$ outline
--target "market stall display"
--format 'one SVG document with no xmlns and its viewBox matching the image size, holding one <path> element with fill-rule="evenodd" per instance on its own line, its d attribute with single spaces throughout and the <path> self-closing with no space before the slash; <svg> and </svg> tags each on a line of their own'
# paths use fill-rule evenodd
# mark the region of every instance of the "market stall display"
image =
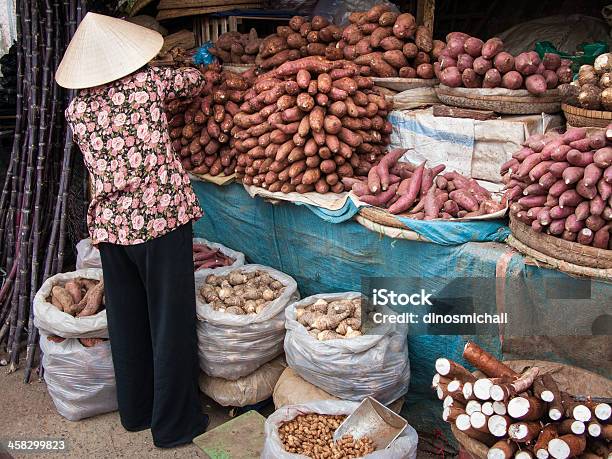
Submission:
<svg viewBox="0 0 612 459">
<path fill-rule="evenodd" d="M 433 379 L 433 386 L 444 406 L 442 418 L 453 425 L 453 432 L 475 457 L 493 459 L 509 458 L 520 452 L 528 457 L 563 459 L 588 454 L 607 458 L 611 436 L 606 430 L 612 411 L 609 403 L 598 401 L 596 397 L 607 397 L 610 391 L 602 379 L 585 372 L 579 376 L 576 369 L 537 361 L 531 366 L 501 362 L 471 341 L 464 347 L 463 358 L 482 373 L 473 374 L 457 363 L 446 358 L 439 358 L 435 363 L 436 374 Z M 570 391 L 588 391 L 594 389 L 597 393 L 571 395 Z"/>
<path fill-rule="evenodd" d="M 610 249 L 610 221 L 612 217 L 610 201 L 612 194 L 612 151 L 606 132 L 599 130 L 588 135 L 585 128 L 571 128 L 561 135 L 551 133 L 545 136 L 532 136 L 525 142 L 525 147 L 513 154 L 513 158 L 503 166 L 501 173 L 505 175 L 506 189 L 505 200 L 511 203 L 511 216 L 531 227 L 534 232 L 545 233 L 572 242 L 601 249 Z"/>
<path fill-rule="evenodd" d="M 213 271 L 203 269 L 196 272 L 196 311 L 198 318 L 197 329 L 200 367 L 207 375 L 232 380 L 236 380 L 250 374 L 283 352 L 284 326 L 284 309 L 292 302 L 299 298 L 296 282 L 290 277 L 274 269 L 258 265 L 245 265 L 241 267 L 219 268 Z M 258 283 L 254 288 L 246 288 L 247 282 L 251 284 Z M 211 288 L 211 282 L 217 283 L 220 279 L 220 284 Z M 263 288 L 264 284 L 273 288 Z"/>
<path fill-rule="evenodd" d="M 442 164 L 428 169 L 425 162 L 417 165 L 399 160 L 406 150 L 396 148 L 385 155 L 378 164 L 370 169 L 367 178 L 342 178 L 346 191 L 350 190 L 362 202 L 376 207 L 385 208 L 392 214 L 408 213 L 409 217 L 419 220 L 469 218 L 496 213 L 505 207 L 494 199 L 490 192 L 473 179 L 469 179 L 457 172 L 442 173 L 446 167 Z"/>
<path fill-rule="evenodd" d="M 564 103 L 563 110 L 569 124 L 574 127 L 594 126 L 599 127 L 605 127 L 612 121 L 612 53 L 606 53 L 597 57 L 593 65 L 582 65 L 579 70 L 577 79 L 569 83 L 563 84 L 559 88 Z"/>
<path fill-rule="evenodd" d="M 227 70 L 222 70 L 219 65 L 213 64 L 202 69 L 206 84 L 200 96 L 189 100 L 174 99 L 165 107 L 169 117 L 170 136 L 174 150 L 181 156 L 183 168 L 196 175 L 229 176 L 234 173 L 236 158 L 235 138 L 231 133 L 234 126 L 234 117 L 239 111 L 244 92 L 249 86 L 249 73 L 238 74 Z"/>
<path fill-rule="evenodd" d="M 360 327 L 361 310 L 355 306 L 360 300 L 360 294 L 354 292 L 313 295 L 291 305 L 285 310 L 287 330 L 284 347 L 288 365 L 307 381 L 329 393 L 344 400 L 360 401 L 368 395 L 387 405 L 406 393 L 410 379 L 410 369 L 406 331 L 403 327 L 384 324 L 366 334 L 356 333 Z"/>
<path fill-rule="evenodd" d="M 288 193 L 294 191 L 301 193 L 314 191 L 321 193 L 344 191 L 341 178 L 353 176 L 357 172 L 366 173 L 378 159 L 389 140 L 391 125 L 385 120 L 391 105 L 373 89 L 371 79 L 359 75 L 357 67 L 344 61 L 329 61 L 319 56 L 312 56 L 285 63 L 276 69 L 259 77 L 252 88 L 244 95 L 245 101 L 234 118 L 236 128 L 233 132 L 237 139 L 236 148 L 239 152 L 236 173 L 244 184 L 259 186 L 273 192 Z"/>
</svg>

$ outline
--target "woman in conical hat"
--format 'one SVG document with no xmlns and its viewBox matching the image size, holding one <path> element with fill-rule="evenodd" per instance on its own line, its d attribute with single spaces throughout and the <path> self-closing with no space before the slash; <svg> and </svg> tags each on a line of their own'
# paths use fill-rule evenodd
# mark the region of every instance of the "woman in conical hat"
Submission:
<svg viewBox="0 0 612 459">
<path fill-rule="evenodd" d="M 65 113 L 93 181 L 93 196 L 88 212 L 88 224 L 92 241 L 100 249 L 104 274 L 106 307 L 121 421 L 126 430 L 135 431 L 151 428 L 154 444 L 159 447 L 171 447 L 186 443 L 205 431 L 209 418 L 202 413 L 197 384 L 198 372 L 194 278 L 192 256 L 192 221 L 203 215 L 187 176 L 171 147 L 164 104 L 175 98 L 196 96 L 205 82 L 197 69 L 162 69 L 145 65 L 161 50 L 163 39 L 159 33 L 119 19 L 88 12 L 79 26 L 54 76 L 60 86 L 79 90 Z"/>
</svg>

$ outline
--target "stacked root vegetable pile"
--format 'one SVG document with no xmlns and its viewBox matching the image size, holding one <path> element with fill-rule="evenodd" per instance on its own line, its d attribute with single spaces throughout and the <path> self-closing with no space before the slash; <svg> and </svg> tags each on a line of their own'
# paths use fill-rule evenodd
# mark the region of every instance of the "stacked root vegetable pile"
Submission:
<svg viewBox="0 0 612 459">
<path fill-rule="evenodd" d="M 231 266 L 235 261 L 235 259 L 225 254 L 218 248 L 214 249 L 205 244 L 195 243 L 194 241 L 193 246 L 193 252 L 194 270 L 197 271 L 201 269 L 212 269 L 227 266 Z"/>
<path fill-rule="evenodd" d="M 183 167 L 194 174 L 227 175 L 233 174 L 235 168 L 237 151 L 234 146 L 236 140 L 230 135 L 234 124 L 233 116 L 238 113 L 244 92 L 249 86 L 250 73 L 239 74 L 226 70 L 222 71 L 219 65 L 211 65 L 203 70 L 206 84 L 200 96 L 189 100 L 176 99 L 170 102 L 166 108 L 169 118 L 170 135 L 173 148 L 181 156 Z"/>
<path fill-rule="evenodd" d="M 204 284 L 200 290 L 201 297 L 217 311 L 238 315 L 253 314 L 259 314 L 271 302 L 280 297 L 285 289 L 282 283 L 263 271 L 249 271 L 236 270 L 226 275 L 217 275 L 211 274 L 207 276 Z"/>
<path fill-rule="evenodd" d="M 406 150 L 396 149 L 386 154 L 377 165 L 369 170 L 367 177 L 343 178 L 345 189 L 351 191 L 364 203 L 387 209 L 392 214 L 408 213 L 408 217 L 420 220 L 466 218 L 493 213 L 502 209 L 503 205 L 494 200 L 490 192 L 478 184 L 476 180 L 467 178 L 456 172 L 441 174 L 445 168 L 443 164 L 428 169 L 424 162 L 418 166 L 408 162 L 398 162 Z"/>
<path fill-rule="evenodd" d="M 601 110 L 612 111 L 612 53 L 606 53 L 597 57 L 593 66 L 589 65 L 583 65 L 580 67 L 577 80 L 559 87 L 564 102 L 571 105 L 591 110 Z"/>
<path fill-rule="evenodd" d="M 446 47 L 442 50 L 437 62 L 434 66 L 436 74 L 442 84 L 450 87 L 483 88 L 495 88 L 499 87 L 513 90 L 525 88 L 534 95 L 541 95 L 548 89 L 556 88 L 560 83 L 569 83 L 572 79 L 571 62 L 567 60 L 562 60 L 559 55 L 548 53 L 541 59 L 535 51 L 527 52 L 514 56 L 504 50 L 504 45 L 501 39 L 495 37 L 484 42 L 479 39 L 460 32 L 453 32 L 447 35 Z"/>
<path fill-rule="evenodd" d="M 361 66 L 362 74 L 385 78 L 389 77 L 418 78 L 429 79 L 434 78 L 434 72 L 432 64 L 444 47 L 444 42 L 437 40 L 432 40 L 432 33 L 426 26 L 417 26 L 414 16 L 409 13 L 400 14 L 390 10 L 389 5 L 376 5 L 367 11 L 352 13 L 349 17 L 350 24 L 342 32 L 342 38 L 336 46 L 342 50 L 344 58 L 352 61 Z"/>
<path fill-rule="evenodd" d="M 439 358 L 434 365 L 437 372 L 433 380 L 433 385 L 443 405 L 443 419 L 468 436 L 489 446 L 488 459 L 508 459 L 512 457 L 547 459 L 565 459 L 571 457 L 608 458 L 612 439 L 611 408 L 609 404 L 596 402 L 587 397 L 581 401 L 569 394 L 559 390 L 553 375 L 540 373 L 539 367 L 532 367 L 519 374 L 470 341 L 464 348 L 463 358 L 486 375 L 479 379 L 457 363 L 445 358 Z"/>
<path fill-rule="evenodd" d="M 333 437 L 334 432 L 342 423 L 347 416 L 341 415 L 305 414 L 297 416 L 293 419 L 285 422 L 279 427 L 278 432 L 285 451 L 315 459 L 336 458 L 340 459 L 362 457 L 375 451 L 374 442 L 366 436 L 356 440 L 348 434 L 335 443 Z"/>
<path fill-rule="evenodd" d="M 332 339 L 341 339 L 357 337 L 362 335 L 361 328 L 361 300 L 358 298 L 351 300 L 346 299 L 327 301 L 321 298 L 312 304 L 303 306 L 296 309 L 296 320 L 305 327 L 311 336 L 320 341 L 324 341 Z"/>
<path fill-rule="evenodd" d="M 261 44 L 262 40 L 258 38 L 257 32 L 253 27 L 248 34 L 244 34 L 234 31 L 221 34 L 215 43 L 214 47 L 209 48 L 209 52 L 220 59 L 223 63 L 230 63 L 242 65 L 249 64 L 254 64 Z"/>
<path fill-rule="evenodd" d="M 603 249 L 609 249 L 612 212 L 612 129 L 596 131 L 588 135 L 584 128 L 573 128 L 561 135 L 556 134 L 532 136 L 526 142 L 524 148 L 513 154 L 513 158 L 502 167 L 507 190 L 505 198 L 511 205 L 511 214 L 537 232 L 542 232 L 571 241 Z"/>
<path fill-rule="evenodd" d="M 103 281 L 82 278 L 78 278 L 67 282 L 63 285 L 55 285 L 52 289 L 51 294 L 47 300 L 50 303 L 60 310 L 74 317 L 84 317 L 94 315 L 104 308 L 104 285 Z"/>
<path fill-rule="evenodd" d="M 259 186 L 274 192 L 340 192 L 344 190 L 341 178 L 366 173 L 377 162 L 389 140 L 391 125 L 385 118 L 392 105 L 373 89 L 373 83 L 370 78 L 359 75 L 359 70 L 354 64 L 344 61 L 329 61 L 320 56 L 311 56 L 283 64 L 278 68 L 259 77 L 252 88 L 244 94 L 244 103 L 240 106 L 241 112 L 234 116 L 235 127 L 231 132 L 236 139 L 235 148 L 240 152 L 236 169 L 237 175 L 245 184 Z"/>
<path fill-rule="evenodd" d="M 78 339 L 82 346 L 87 347 L 93 347 L 102 343 L 103 343 L 109 340 L 105 338 L 78 338 Z M 56 343 L 61 343 L 67 339 L 54 335 L 47 336 L 47 340 Z"/>
<path fill-rule="evenodd" d="M 300 16 L 294 16 L 289 22 L 289 26 L 279 26 L 276 33 L 265 38 L 261 43 L 255 63 L 261 68 L 267 70 L 277 67 L 286 62 L 309 56 L 323 56 L 330 60 L 337 60 L 343 57 L 342 50 L 338 49 L 337 42 L 341 39 L 342 31 L 341 27 L 329 23 L 327 19 L 321 16 L 314 16 L 310 22 Z"/>
</svg>

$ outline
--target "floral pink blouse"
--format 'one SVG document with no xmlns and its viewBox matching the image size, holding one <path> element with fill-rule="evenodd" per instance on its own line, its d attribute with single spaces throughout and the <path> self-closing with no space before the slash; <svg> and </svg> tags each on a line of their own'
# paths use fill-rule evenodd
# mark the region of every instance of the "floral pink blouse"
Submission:
<svg viewBox="0 0 612 459">
<path fill-rule="evenodd" d="M 122 245 L 137 244 L 163 235 L 182 225 L 200 217 L 202 212 L 187 176 L 172 148 L 163 103 L 176 97 L 190 97 L 198 94 L 205 81 L 199 70 L 147 67 L 139 71 L 109 84 L 80 91 L 67 108 L 66 115 L 93 181 L 93 197 L 88 212 L 88 224 L 93 244 L 105 242 Z"/>
</svg>

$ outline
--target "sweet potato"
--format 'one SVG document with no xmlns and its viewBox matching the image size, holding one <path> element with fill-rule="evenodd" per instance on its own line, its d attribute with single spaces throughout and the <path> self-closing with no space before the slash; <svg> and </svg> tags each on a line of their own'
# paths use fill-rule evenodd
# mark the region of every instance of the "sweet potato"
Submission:
<svg viewBox="0 0 612 459">
<path fill-rule="evenodd" d="M 415 34 L 415 38 L 414 40 L 417 47 L 421 50 L 428 53 L 432 50 L 433 46 L 432 32 L 424 25 L 421 25 L 416 28 Z"/>
<path fill-rule="evenodd" d="M 482 86 L 482 77 L 475 72 L 472 68 L 466 68 L 462 73 L 461 77 L 463 84 L 466 88 L 477 88 Z"/>
<path fill-rule="evenodd" d="M 462 85 L 462 75 L 459 71 L 457 67 L 450 67 L 442 70 L 440 78 L 441 83 L 447 86 L 452 87 L 458 87 Z"/>
<path fill-rule="evenodd" d="M 483 41 L 479 39 L 474 37 L 469 37 L 471 38 L 466 39 L 464 43 L 464 51 L 472 57 L 475 58 L 481 55 L 483 45 Z"/>
<path fill-rule="evenodd" d="M 502 40 L 497 37 L 493 37 L 485 42 L 482 47 L 481 54 L 484 59 L 492 59 L 499 53 L 503 51 L 504 44 Z"/>
<path fill-rule="evenodd" d="M 502 77 L 497 69 L 491 68 L 484 74 L 482 86 L 484 88 L 495 88 L 501 86 L 502 82 Z M 476 70 L 473 71 L 476 72 Z"/>
<path fill-rule="evenodd" d="M 459 55 L 465 52 L 464 48 L 465 38 L 456 37 L 449 40 L 448 39 L 445 51 L 449 57 L 456 59 Z"/>
<path fill-rule="evenodd" d="M 543 75 L 537 74 L 533 74 L 528 76 L 525 80 L 525 86 L 529 92 L 535 95 L 540 95 L 546 92 L 547 88 L 547 83 Z"/>
<path fill-rule="evenodd" d="M 462 72 L 466 69 L 470 68 L 470 70 L 473 66 L 474 58 L 468 54 L 464 53 L 458 56 L 456 61 L 457 63 L 457 67 L 460 72 Z"/>
<path fill-rule="evenodd" d="M 512 70 L 502 75 L 502 87 L 509 89 L 519 89 L 523 84 L 523 78 L 521 74 L 516 71 Z"/>
<path fill-rule="evenodd" d="M 518 55 L 515 59 L 515 64 L 516 70 L 525 76 L 533 75 L 537 72 L 540 60 L 537 53 L 531 52 L 526 52 Z"/>
<path fill-rule="evenodd" d="M 417 77 L 417 71 L 412 67 L 407 66 L 399 69 L 399 77 L 402 78 L 413 78 Z M 428 64 L 420 64 L 423 65 L 430 65 Z M 425 77 L 420 77 L 423 78 Z"/>
<path fill-rule="evenodd" d="M 286 38 L 274 34 L 267 37 L 263 40 L 260 46 L 259 53 L 260 57 L 265 59 L 274 55 L 288 48 L 288 46 Z"/>
<path fill-rule="evenodd" d="M 393 26 L 393 34 L 398 38 L 403 39 L 413 37 L 416 31 L 416 23 L 415 19 L 413 15 L 409 13 L 403 13 L 398 16 Z"/>
<path fill-rule="evenodd" d="M 495 68 L 501 72 L 499 73 L 505 74 L 513 70 L 515 65 L 515 61 L 514 57 L 510 54 L 502 51 L 495 56 L 493 63 Z"/>
<path fill-rule="evenodd" d="M 434 78 L 434 72 L 432 64 L 424 63 L 418 66 L 416 70 L 416 75 L 420 78 L 426 79 L 430 79 Z M 412 68 L 410 67 L 403 67 L 406 68 Z M 403 74 L 406 74 L 405 70 Z"/>
<path fill-rule="evenodd" d="M 485 58 L 481 56 L 480 56 L 473 60 L 472 67 L 477 74 L 481 75 L 485 75 L 487 71 L 491 69 L 493 65 L 491 61 L 491 60 Z M 501 74 L 500 77 L 501 79 Z"/>
</svg>

